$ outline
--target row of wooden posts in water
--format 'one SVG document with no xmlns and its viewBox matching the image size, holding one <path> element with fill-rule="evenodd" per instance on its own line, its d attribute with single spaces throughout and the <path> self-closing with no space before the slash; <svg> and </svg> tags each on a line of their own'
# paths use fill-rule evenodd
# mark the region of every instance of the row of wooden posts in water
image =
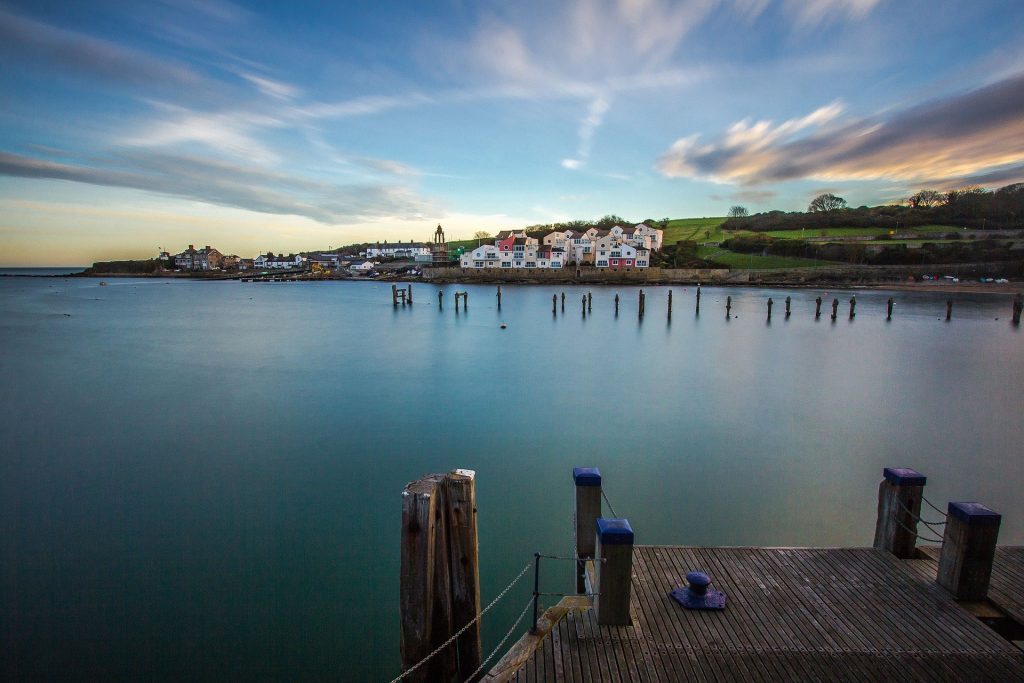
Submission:
<svg viewBox="0 0 1024 683">
<path fill-rule="evenodd" d="M 411 283 L 404 289 L 392 284 L 393 306 L 412 304 L 413 300 Z M 1024 296 L 1019 293 L 1014 296 L 1012 307 L 1012 323 L 1019 326 L 1024 308 Z M 592 311 L 592 293 L 588 292 L 581 300 L 582 314 L 585 318 Z M 468 310 L 468 292 L 455 292 L 455 306 L 458 313 L 460 298 L 464 311 Z M 645 292 L 641 289 L 638 294 L 638 317 L 642 319 L 645 313 Z M 831 304 L 831 320 L 837 320 L 840 301 L 834 297 Z M 856 315 L 856 294 L 849 299 L 849 319 L 853 320 Z M 673 303 L 673 292 L 669 289 L 667 299 L 667 317 L 671 320 Z M 820 296 L 815 298 L 815 319 L 820 319 L 823 300 Z M 891 320 L 894 308 L 894 297 L 889 297 L 887 301 L 887 313 L 886 320 Z M 701 296 L 701 288 L 699 284 L 696 290 L 695 305 L 696 313 L 700 314 Z M 953 300 L 949 298 L 946 302 L 946 321 L 952 320 Z M 552 314 L 558 314 L 559 298 L 557 294 L 552 294 Z M 791 296 L 786 296 L 785 301 L 785 318 L 789 318 L 791 314 Z M 767 320 L 771 321 L 774 302 L 770 296 L 767 301 Z M 726 318 L 731 318 L 732 296 L 726 296 Z M 619 314 L 620 298 L 617 292 L 614 298 L 615 315 Z M 497 308 L 501 309 L 502 293 L 500 284 L 497 288 Z M 565 311 L 566 294 L 561 292 L 561 313 Z M 438 290 L 438 307 L 443 308 L 443 291 Z"/>
</svg>

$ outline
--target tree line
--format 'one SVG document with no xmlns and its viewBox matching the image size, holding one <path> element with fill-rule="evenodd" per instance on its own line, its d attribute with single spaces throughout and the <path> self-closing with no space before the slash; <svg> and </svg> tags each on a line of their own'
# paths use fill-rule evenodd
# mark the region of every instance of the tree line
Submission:
<svg viewBox="0 0 1024 683">
<path fill-rule="evenodd" d="M 786 230 L 817 229 L 835 227 L 872 227 L 887 230 L 896 230 L 925 225 L 949 225 L 979 230 L 998 229 L 1019 229 L 1024 223 L 1024 183 L 1014 183 L 993 191 L 982 187 L 967 187 L 944 192 L 924 189 L 907 198 L 904 204 L 849 208 L 844 198 L 828 193 L 822 194 L 812 200 L 806 212 L 772 211 L 748 215 L 744 206 L 735 206 L 730 209 L 728 218 L 721 226 L 723 230 L 744 230 L 758 232 Z"/>
</svg>

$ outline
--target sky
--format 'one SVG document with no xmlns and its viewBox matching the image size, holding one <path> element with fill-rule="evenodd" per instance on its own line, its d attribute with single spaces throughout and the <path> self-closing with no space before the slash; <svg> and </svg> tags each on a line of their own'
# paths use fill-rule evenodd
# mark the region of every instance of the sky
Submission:
<svg viewBox="0 0 1024 683">
<path fill-rule="evenodd" d="M 854 206 L 899 202 L 917 190 L 979 184 L 994 188 L 1024 179 L 1024 9 L 1019 1 L 817 0 L 581 0 L 529 2 L 247 2 L 224 0 L 116 0 L 0 2 L 0 266 L 86 265 L 98 260 L 150 257 L 194 244 L 244 256 L 335 247 L 355 242 L 428 240 L 439 222 L 450 238 L 613 213 L 634 220 L 724 215 L 732 204 L 754 211 L 803 210 L 816 194 L 834 191 Z"/>
</svg>

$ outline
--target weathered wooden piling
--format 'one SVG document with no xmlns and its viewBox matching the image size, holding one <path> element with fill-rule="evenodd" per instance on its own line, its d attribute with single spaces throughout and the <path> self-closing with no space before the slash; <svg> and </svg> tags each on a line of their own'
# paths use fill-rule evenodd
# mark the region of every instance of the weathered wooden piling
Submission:
<svg viewBox="0 0 1024 683">
<path fill-rule="evenodd" d="M 837 312 L 839 303 L 837 298 L 834 298 L 832 304 L 832 309 L 831 320 L 835 321 L 837 318 Z"/>
<path fill-rule="evenodd" d="M 855 318 L 856 312 L 855 314 L 856 304 L 856 296 L 854 295 L 849 301 L 849 319 L 852 320 Z"/>
<path fill-rule="evenodd" d="M 475 489 L 475 472 L 471 470 L 457 469 L 446 476 L 446 494 L 451 575 L 452 623 L 456 631 L 478 617 L 481 608 L 480 593 L 478 540 Z M 472 673 L 480 666 L 482 651 L 480 624 L 478 620 L 456 639 L 456 650 L 458 661 L 458 680 L 467 681 Z"/>
<path fill-rule="evenodd" d="M 788 318 L 791 314 L 791 297 L 787 295 L 785 302 L 785 316 Z"/>
<path fill-rule="evenodd" d="M 1001 519 L 1001 515 L 977 502 L 949 502 L 947 509 L 946 524 L 939 561 L 937 581 L 958 600 L 980 601 L 986 598 L 990 580 Z"/>
<path fill-rule="evenodd" d="M 1014 325 L 1019 325 L 1021 320 L 1022 311 L 1024 311 L 1024 295 L 1018 292 L 1015 296 L 1013 301 L 1012 316 L 1012 321 Z"/>
<path fill-rule="evenodd" d="M 950 322 L 952 314 L 953 304 L 952 299 L 948 299 L 946 303 L 946 315 L 945 320 Z"/>
<path fill-rule="evenodd" d="M 439 309 L 443 309 L 443 292 L 442 290 L 438 290 L 437 294 L 438 298 L 438 303 Z"/>
<path fill-rule="evenodd" d="M 639 291 L 638 304 L 638 315 L 642 320 L 645 310 L 645 295 L 642 289 Z"/>
<path fill-rule="evenodd" d="M 463 308 L 463 312 L 464 311 L 468 310 L 468 292 L 455 292 L 455 309 L 458 313 L 460 298 L 461 298 Z"/>
<path fill-rule="evenodd" d="M 586 298 L 587 300 L 587 308 L 588 312 L 592 311 L 592 295 L 589 291 Z"/>
<path fill-rule="evenodd" d="M 553 293 L 552 298 L 552 311 L 553 315 L 557 315 L 557 295 Z"/>
<path fill-rule="evenodd" d="M 727 296 L 726 306 L 727 320 L 731 315 L 731 296 Z"/>
<path fill-rule="evenodd" d="M 410 306 L 413 302 L 412 286 L 410 282 L 407 287 L 407 299 Z"/>
<path fill-rule="evenodd" d="M 561 310 L 564 314 L 565 308 L 565 294 L 564 290 L 561 294 Z"/>
<path fill-rule="evenodd" d="M 672 292 L 673 291 L 669 290 L 667 300 L 667 315 L 668 319 L 671 319 L 672 311 Z"/>
<path fill-rule="evenodd" d="M 820 296 L 816 298 L 815 319 L 820 319 L 822 299 Z"/>
<path fill-rule="evenodd" d="M 890 296 L 887 301 L 887 321 L 891 320 L 893 311 L 894 303 L 894 299 Z"/>
<path fill-rule="evenodd" d="M 615 518 L 598 518 L 596 525 L 596 555 L 598 559 L 595 563 L 596 584 L 595 589 L 594 606 L 599 626 L 631 626 L 630 608 L 633 546 L 634 542 L 634 533 L 627 519 Z"/>
<path fill-rule="evenodd" d="M 882 481 L 879 486 L 877 519 L 873 547 L 888 551 L 902 559 L 913 559 L 916 554 L 917 527 L 926 477 L 915 470 L 907 468 L 884 468 Z"/>
<path fill-rule="evenodd" d="M 772 309 L 773 305 L 773 301 L 770 296 L 767 301 L 767 320 L 770 321 L 771 319 Z"/>
<path fill-rule="evenodd" d="M 499 310 L 501 307 L 502 296 L 501 287 L 499 284 L 497 287 L 497 295 L 496 293 L 497 301 L 497 306 Z"/>
<path fill-rule="evenodd" d="M 596 468 L 573 467 L 573 477 L 575 488 L 575 521 L 574 536 L 576 557 L 590 559 L 595 558 L 596 542 L 596 524 L 601 515 L 601 500 L 602 492 L 600 471 Z M 586 583 L 585 562 L 578 559 L 576 573 L 576 591 L 581 594 L 586 592 Z"/>
<path fill-rule="evenodd" d="M 701 288 L 699 283 L 697 287 L 696 296 L 695 312 L 698 316 L 700 311 Z"/>
<path fill-rule="evenodd" d="M 398 300 L 397 285 L 392 284 L 391 288 L 392 290 L 393 306 L 398 306 Z"/>
<path fill-rule="evenodd" d="M 582 309 L 582 313 L 583 317 L 586 317 L 587 311 L 587 297 L 584 295 L 581 300 Z"/>
<path fill-rule="evenodd" d="M 617 292 L 614 299 L 615 313 L 617 315 L 618 315 L 619 309 L 619 295 Z"/>
</svg>

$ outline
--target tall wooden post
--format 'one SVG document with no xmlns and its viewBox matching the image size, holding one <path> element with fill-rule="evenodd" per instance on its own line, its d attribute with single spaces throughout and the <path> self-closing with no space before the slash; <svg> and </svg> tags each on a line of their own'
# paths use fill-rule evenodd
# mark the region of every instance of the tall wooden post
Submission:
<svg viewBox="0 0 1024 683">
<path fill-rule="evenodd" d="M 501 307 L 502 294 L 500 285 L 498 285 L 497 288 L 497 295 L 496 293 L 497 301 L 497 306 L 499 310 Z"/>
<path fill-rule="evenodd" d="M 945 320 L 950 322 L 952 314 L 953 303 L 952 299 L 948 299 L 946 303 L 946 316 Z"/>
<path fill-rule="evenodd" d="M 785 302 L 785 316 L 788 318 L 791 314 L 791 297 L 787 295 Z"/>
<path fill-rule="evenodd" d="M 877 520 L 873 547 L 888 551 L 902 559 L 913 559 L 916 553 L 917 520 L 920 516 L 921 504 L 926 477 L 913 469 L 903 468 L 884 468 L 883 473 L 884 477 L 879 486 Z"/>
<path fill-rule="evenodd" d="M 448 559 L 443 487 L 444 474 L 431 474 L 407 485 L 402 494 L 402 520 L 400 574 L 400 601 L 401 623 L 400 647 L 403 671 L 418 663 L 452 635 L 451 592 Z M 456 647 L 448 647 L 411 674 L 407 680 L 423 682 L 452 680 L 457 670 Z"/>
<path fill-rule="evenodd" d="M 588 292 L 586 299 L 587 299 L 587 311 L 590 312 L 592 311 L 592 293 Z"/>
<path fill-rule="evenodd" d="M 581 300 L 582 310 L 582 316 L 586 318 L 587 308 L 587 297 L 584 295 Z"/>
<path fill-rule="evenodd" d="M 480 606 L 475 488 L 475 472 L 468 470 L 456 470 L 447 474 L 431 474 L 407 485 L 403 491 L 400 571 L 401 653 L 403 671 L 417 664 L 479 614 Z M 478 620 L 449 646 L 435 655 L 406 679 L 414 681 L 464 681 L 481 663 L 480 625 Z"/>
<path fill-rule="evenodd" d="M 1021 320 L 1022 311 L 1024 311 L 1024 296 L 1019 292 L 1014 296 L 1013 306 L 1012 321 L 1014 325 L 1019 325 Z"/>
<path fill-rule="evenodd" d="M 937 581 L 958 599 L 976 601 L 985 599 L 987 595 L 1001 519 L 1001 515 L 977 502 L 949 502 L 947 510 L 947 519 L 939 562 Z"/>
<path fill-rule="evenodd" d="M 769 297 L 767 303 L 767 319 L 770 323 L 772 310 L 773 305 L 773 301 L 771 297 Z"/>
<path fill-rule="evenodd" d="M 552 311 L 553 315 L 557 315 L 557 295 L 553 294 L 552 299 Z"/>
<path fill-rule="evenodd" d="M 597 537 L 596 546 L 596 554 L 599 561 L 595 562 L 596 584 L 596 595 L 594 599 L 594 605 L 599 625 L 624 626 L 631 624 L 629 605 L 631 596 L 632 559 L 634 540 L 634 533 L 627 519 L 599 518 L 596 524 Z"/>
<path fill-rule="evenodd" d="M 731 296 L 727 296 L 726 309 L 727 316 L 727 320 L 731 315 Z"/>
<path fill-rule="evenodd" d="M 894 299 L 890 296 L 887 301 L 887 320 L 891 320 L 893 311 L 894 303 Z"/>
<path fill-rule="evenodd" d="M 445 476 L 446 492 L 451 581 L 452 625 L 456 632 L 478 616 L 480 611 L 480 594 L 477 521 L 475 491 L 475 472 L 471 470 L 457 469 Z M 481 633 L 479 619 L 457 639 L 458 680 L 467 681 L 472 673 L 480 666 L 482 655 Z"/>
<path fill-rule="evenodd" d="M 822 299 L 820 296 L 816 298 L 815 320 L 820 319 L 821 311 Z"/>
<path fill-rule="evenodd" d="M 855 318 L 856 299 L 855 294 L 849 301 L 850 306 L 849 311 L 849 319 L 852 320 Z"/>
<path fill-rule="evenodd" d="M 601 515 L 601 475 L 598 468 L 573 467 L 573 477 L 575 488 L 575 523 L 574 534 L 576 558 L 594 558 L 596 550 L 596 524 Z M 586 590 L 585 562 L 577 560 L 576 583 L 577 593 L 583 594 Z"/>
<path fill-rule="evenodd" d="M 669 290 L 667 300 L 667 315 L 668 319 L 671 319 L 672 311 L 672 292 L 673 291 Z"/>
<path fill-rule="evenodd" d="M 412 286 L 410 282 L 407 287 L 407 296 L 408 302 L 411 306 L 412 302 L 413 304 Z"/>
<path fill-rule="evenodd" d="M 696 309 L 695 311 L 698 316 L 700 311 L 701 288 L 699 283 L 697 287 L 696 298 Z"/>
<path fill-rule="evenodd" d="M 831 320 L 835 321 L 837 318 L 837 311 L 839 303 L 837 298 L 834 298 L 832 304 L 832 311 Z"/>
<path fill-rule="evenodd" d="M 463 308 L 464 312 L 469 310 L 468 309 L 468 292 L 463 292 Z"/>
<path fill-rule="evenodd" d="M 392 285 L 393 306 L 397 307 L 398 303 L 398 300 L 397 285 L 393 284 Z"/>
<path fill-rule="evenodd" d="M 561 294 L 561 310 L 564 314 L 565 308 L 565 294 L 564 290 Z"/>
<path fill-rule="evenodd" d="M 443 309 L 443 292 L 442 290 L 438 290 L 438 301 L 439 309 Z"/>
<path fill-rule="evenodd" d="M 616 292 L 614 300 L 615 312 L 616 316 L 617 315 L 619 311 L 619 301 L 620 301 L 618 292 L 617 294 Z"/>
</svg>

